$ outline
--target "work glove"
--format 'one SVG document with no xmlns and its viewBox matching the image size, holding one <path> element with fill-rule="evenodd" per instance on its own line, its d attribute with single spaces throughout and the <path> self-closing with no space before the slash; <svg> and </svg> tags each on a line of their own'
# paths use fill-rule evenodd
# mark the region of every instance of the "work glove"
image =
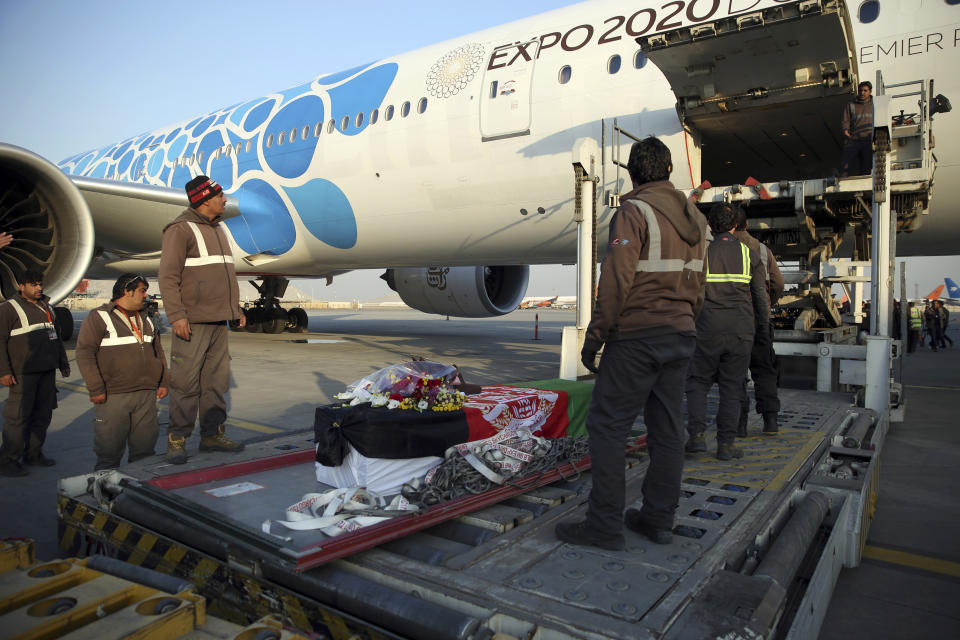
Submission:
<svg viewBox="0 0 960 640">
<path fill-rule="evenodd" d="M 590 336 L 585 336 L 584 343 L 581 352 L 581 361 L 588 370 L 596 374 L 600 372 L 596 360 L 597 354 L 604 343 Z"/>
</svg>

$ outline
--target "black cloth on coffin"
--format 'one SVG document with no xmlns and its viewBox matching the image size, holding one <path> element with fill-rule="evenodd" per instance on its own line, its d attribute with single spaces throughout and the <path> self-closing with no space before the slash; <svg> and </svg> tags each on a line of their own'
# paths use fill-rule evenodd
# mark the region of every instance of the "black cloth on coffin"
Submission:
<svg viewBox="0 0 960 640">
<path fill-rule="evenodd" d="M 318 445 L 316 461 L 325 466 L 339 466 L 348 452 L 347 442 L 363 455 L 372 458 L 400 459 L 430 456 L 443 456 L 448 447 L 470 440 L 470 434 L 467 420 L 462 410 L 446 412 L 399 410 L 372 407 L 367 404 L 346 407 L 336 407 L 329 405 L 317 407 L 315 414 L 315 439 Z"/>
</svg>

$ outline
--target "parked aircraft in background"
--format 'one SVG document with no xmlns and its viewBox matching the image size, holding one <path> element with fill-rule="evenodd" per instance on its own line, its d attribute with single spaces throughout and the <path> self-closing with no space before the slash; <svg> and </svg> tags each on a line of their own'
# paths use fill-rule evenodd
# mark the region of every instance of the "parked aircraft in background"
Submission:
<svg viewBox="0 0 960 640">
<path fill-rule="evenodd" d="M 946 285 L 941 284 L 927 295 L 924 299 L 929 300 L 935 300 L 939 299 Z"/>
<path fill-rule="evenodd" d="M 212 176 L 230 196 L 226 224 L 238 274 L 262 280 L 261 299 L 248 316 L 250 328 L 303 330 L 277 303 L 290 277 L 333 277 L 355 268 L 385 268 L 384 279 L 410 307 L 433 313 L 478 317 L 505 314 L 522 304 L 530 264 L 569 263 L 575 256 L 572 149 L 586 137 L 601 150 L 597 167 L 600 239 L 612 212 L 608 196 L 629 190 L 629 177 L 616 161 L 625 162 L 631 141 L 614 130 L 613 123 L 637 136 L 657 135 L 672 149 L 675 186 L 690 190 L 707 178 L 715 184 L 830 175 L 840 156 L 839 118 L 859 79 L 873 79 L 880 68 L 889 82 L 936 77 L 937 91 L 958 95 L 958 74 L 954 73 L 960 23 L 953 2 L 866 1 L 845 6 L 833 0 L 695 0 L 657 1 L 592 0 L 333 74 L 68 157 L 56 167 L 22 148 L 0 145 L 0 230 L 12 232 L 16 239 L 0 256 L 0 289 L 5 298 L 13 293 L 17 266 L 44 266 L 54 302 L 68 295 L 85 276 L 108 277 L 123 272 L 156 273 L 162 229 L 186 204 L 182 186 L 198 173 Z M 940 165 L 933 207 L 923 228 L 898 240 L 901 255 L 952 254 L 960 244 L 957 144 L 937 147 Z M 655 33 L 695 28 L 700 39 L 728 43 L 730 50 L 701 64 L 691 57 L 684 86 L 672 86 L 637 42 Z M 821 100 L 800 119 L 784 115 L 784 95 L 806 96 L 812 92 Z M 678 98 L 686 111 L 708 103 L 716 107 L 699 128 L 678 118 Z M 958 141 L 955 118 L 936 122 L 939 141 Z M 769 24 L 790 26 L 789 31 L 759 32 Z M 760 92 L 752 81 L 770 84 Z M 752 105 L 756 116 L 741 116 Z"/>
<path fill-rule="evenodd" d="M 951 302 L 960 302 L 960 288 L 951 278 L 947 277 L 944 280 L 947 290 L 948 296 Z"/>
</svg>

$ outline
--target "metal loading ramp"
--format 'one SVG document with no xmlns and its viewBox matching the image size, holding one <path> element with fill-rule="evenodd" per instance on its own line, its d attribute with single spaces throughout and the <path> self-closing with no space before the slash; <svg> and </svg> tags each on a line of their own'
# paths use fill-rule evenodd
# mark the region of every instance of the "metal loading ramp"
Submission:
<svg viewBox="0 0 960 640">
<path fill-rule="evenodd" d="M 836 475 L 824 461 L 848 425 L 849 396 L 784 390 L 782 432 L 775 437 L 755 435 L 743 440 L 745 458 L 723 463 L 707 455 L 687 459 L 674 543 L 658 547 L 628 530 L 626 551 L 615 553 L 558 542 L 552 530 L 560 520 L 583 518 L 590 486 L 590 473 L 574 475 L 468 512 L 451 511 L 451 517 L 415 533 L 387 539 L 379 545 L 298 573 L 281 544 L 275 549 L 246 547 L 263 518 L 279 516 L 292 494 L 314 490 L 311 463 L 306 459 L 295 466 L 257 472 L 255 479 L 266 490 L 200 502 L 190 499 L 208 489 L 238 482 L 238 478 L 216 479 L 216 467 L 196 469 L 198 483 L 167 489 L 169 497 L 156 503 L 164 508 L 152 515 L 176 524 L 164 532 L 132 515 L 117 514 L 117 498 L 99 494 L 90 475 L 62 480 L 59 505 L 62 546 L 68 550 L 101 548 L 123 560 L 191 580 L 209 600 L 211 612 L 238 622 L 274 612 L 299 629 L 340 637 L 485 638 L 495 631 L 516 638 L 605 638 L 702 637 L 702 629 L 771 631 L 809 623 L 813 608 L 798 606 L 808 595 L 806 583 L 821 574 L 828 595 L 841 561 L 856 564 L 863 520 L 862 497 L 872 475 L 864 470 L 857 478 L 834 478 L 832 487 L 817 489 L 830 495 L 829 513 L 815 527 L 816 539 L 797 546 L 796 556 L 833 558 L 835 563 L 817 572 L 810 567 L 791 568 L 783 584 L 755 573 L 779 540 L 795 528 L 789 523 L 815 477 Z M 286 436 L 248 447 L 252 461 L 292 446 L 309 453 L 311 445 L 301 436 Z M 645 452 L 628 456 L 627 499 L 638 500 L 647 464 Z M 160 466 L 136 463 L 124 469 L 124 473 L 145 483 L 164 484 Z M 250 529 L 243 535 L 234 527 L 226 537 L 194 515 L 212 511 L 217 501 L 223 522 Z M 258 497 L 263 503 L 259 512 L 230 502 Z M 317 534 L 316 549 L 343 543 Z M 858 452 L 868 466 L 875 451 Z"/>
</svg>

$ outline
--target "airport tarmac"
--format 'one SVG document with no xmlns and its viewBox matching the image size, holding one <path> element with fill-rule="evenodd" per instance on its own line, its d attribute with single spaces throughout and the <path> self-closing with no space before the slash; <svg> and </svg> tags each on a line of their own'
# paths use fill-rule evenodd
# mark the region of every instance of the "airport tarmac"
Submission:
<svg viewBox="0 0 960 640">
<path fill-rule="evenodd" d="M 881 459 L 881 490 L 861 567 L 842 571 L 820 638 L 960 637 L 960 615 L 953 604 L 960 598 L 960 552 L 955 544 L 960 525 L 960 501 L 954 488 L 960 480 L 960 433 L 954 425 L 960 402 L 960 347 L 936 353 L 923 349 L 905 358 L 904 371 L 908 394 L 907 421 L 891 427 Z M 575 323 L 575 311 L 521 310 L 498 319 L 446 319 L 409 310 L 311 311 L 309 334 L 264 335 L 243 332 L 231 334 L 232 374 L 228 428 L 230 437 L 250 442 L 286 432 L 302 432 L 305 441 L 311 439 L 314 407 L 327 403 L 348 384 L 379 368 L 417 356 L 459 365 L 467 382 L 484 384 L 553 378 L 559 373 L 561 328 Z M 52 468 L 32 468 L 28 478 L 0 478 L 0 512 L 4 513 L 0 537 L 29 537 L 36 540 L 39 559 L 59 558 L 56 525 L 56 480 L 90 471 L 94 463 L 91 434 L 93 411 L 74 360 L 73 340 L 67 345 L 73 371 L 69 380 L 58 380 L 60 407 L 55 411 L 44 453 L 58 461 Z M 166 401 L 161 403 L 161 454 L 165 447 Z M 188 452 L 196 453 L 198 435 L 188 440 Z M 162 337 L 169 354 L 170 331 Z M 198 454 L 227 459 L 229 454 Z M 1 389 L 0 401 L 6 401 L 7 389 Z M 84 315 L 75 315 L 77 328 Z M 949 335 L 960 338 L 955 326 Z"/>
</svg>

